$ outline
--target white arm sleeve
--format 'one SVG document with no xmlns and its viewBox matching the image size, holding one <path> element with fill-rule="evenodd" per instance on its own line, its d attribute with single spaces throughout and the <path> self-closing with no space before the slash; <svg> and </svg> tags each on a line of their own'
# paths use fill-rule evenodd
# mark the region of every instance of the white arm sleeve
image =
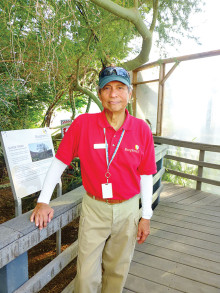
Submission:
<svg viewBox="0 0 220 293">
<path fill-rule="evenodd" d="M 58 183 L 63 172 L 67 166 L 67 165 L 62 162 L 56 158 L 54 158 L 47 172 L 43 185 L 40 195 L 37 202 L 43 203 L 47 203 L 48 204 L 52 195 L 54 189 L 57 183 Z"/>
<path fill-rule="evenodd" d="M 153 176 L 151 175 L 141 175 L 140 187 L 140 191 L 142 207 L 142 218 L 146 219 L 150 219 L 152 217 L 153 213 L 151 206 L 152 206 L 152 202 L 153 186 Z"/>
</svg>

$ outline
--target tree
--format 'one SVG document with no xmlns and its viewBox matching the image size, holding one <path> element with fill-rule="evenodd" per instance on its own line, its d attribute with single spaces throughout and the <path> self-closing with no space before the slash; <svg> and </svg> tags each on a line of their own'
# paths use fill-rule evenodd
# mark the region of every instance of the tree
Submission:
<svg viewBox="0 0 220 293">
<path fill-rule="evenodd" d="M 87 104 L 87 111 L 92 100 L 102 109 L 101 104 L 96 94 L 96 82 L 99 70 L 103 67 L 112 64 L 122 65 L 130 71 L 148 61 L 152 43 L 153 33 L 158 32 L 160 42 L 158 46 L 163 47 L 163 43 L 179 41 L 175 32 L 178 31 L 181 35 L 185 32 L 190 34 L 189 15 L 199 11 L 200 0 L 173 1 L 169 0 L 153 0 L 149 1 L 125 0 L 87 0 L 83 1 L 57 0 L 5 0 L 0 2 L 0 16 L 2 20 L 0 24 L 0 109 L 4 115 L 0 120 L 0 126 L 4 129 L 32 127 L 40 120 L 42 124 L 49 126 L 53 112 L 58 108 L 72 109 L 73 119 L 76 108 Z M 142 45 L 136 57 L 132 60 L 124 61 L 132 50 L 129 45 L 130 41 L 137 36 L 142 36 Z"/>
</svg>

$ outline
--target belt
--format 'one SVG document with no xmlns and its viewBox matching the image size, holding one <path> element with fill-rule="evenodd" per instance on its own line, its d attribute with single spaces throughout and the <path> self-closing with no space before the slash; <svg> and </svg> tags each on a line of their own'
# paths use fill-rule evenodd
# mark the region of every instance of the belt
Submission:
<svg viewBox="0 0 220 293">
<path fill-rule="evenodd" d="M 87 191 L 87 195 L 92 198 L 98 201 L 107 202 L 105 203 L 112 204 L 116 204 L 121 203 L 127 200 L 110 199 L 105 199 L 97 197 L 96 197 L 88 192 Z"/>
</svg>

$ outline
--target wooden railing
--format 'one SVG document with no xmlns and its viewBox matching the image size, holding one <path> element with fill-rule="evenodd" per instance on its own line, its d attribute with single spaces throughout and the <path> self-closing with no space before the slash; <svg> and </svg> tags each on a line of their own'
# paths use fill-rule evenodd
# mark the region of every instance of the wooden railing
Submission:
<svg viewBox="0 0 220 293">
<path fill-rule="evenodd" d="M 77 256 L 78 241 L 75 242 L 55 258 L 41 270 L 37 273 L 29 280 L 24 277 L 25 281 L 21 282 L 22 276 L 18 281 L 18 272 L 24 271 L 28 272 L 28 268 L 25 269 L 24 266 L 28 266 L 25 253 L 33 247 L 71 222 L 80 215 L 82 196 L 86 193 L 83 187 L 78 188 L 55 199 L 50 204 L 53 208 L 55 212 L 52 220 L 47 227 L 40 231 L 29 219 L 30 217 L 31 211 L 26 213 L 0 225 L 0 281 L 1 279 L 1 272 L 9 274 L 10 284 L 16 284 L 13 289 L 12 287 L 8 288 L 8 284 L 1 283 L 0 288 L 1 293 L 9 293 L 13 292 L 18 293 L 29 293 L 38 292 L 58 274 L 62 270 Z M 158 171 L 153 180 L 154 186 L 153 203 L 157 202 L 162 189 L 161 178 L 165 171 L 164 167 L 162 165 L 163 158 L 166 153 L 166 146 L 156 146 L 155 149 Z M 25 261 L 22 261 L 22 256 L 25 255 Z M 67 287 L 69 288 L 73 285 L 71 282 Z M 65 288 L 63 292 L 67 292 L 69 289 Z"/>
<path fill-rule="evenodd" d="M 196 166 L 198 166 L 198 170 L 197 175 L 187 174 L 186 173 L 170 169 L 171 168 L 166 168 L 166 172 L 171 174 L 196 181 L 196 188 L 197 190 L 201 190 L 202 183 L 205 183 L 213 185 L 220 186 L 220 181 L 210 179 L 203 177 L 203 171 L 204 167 L 214 169 L 220 170 L 220 164 L 205 162 L 205 153 L 206 151 L 211 152 L 216 152 L 220 153 L 220 145 L 215 145 L 207 144 L 192 142 L 178 140 L 155 136 L 154 139 L 155 143 L 180 147 L 191 149 L 200 151 L 199 152 L 199 158 L 198 160 L 194 160 L 177 156 L 167 154 L 164 158 Z"/>
</svg>

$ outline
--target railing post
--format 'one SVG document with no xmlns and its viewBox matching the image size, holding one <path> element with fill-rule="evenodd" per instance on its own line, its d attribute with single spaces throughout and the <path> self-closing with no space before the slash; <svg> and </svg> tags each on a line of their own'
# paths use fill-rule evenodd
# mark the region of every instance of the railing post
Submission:
<svg viewBox="0 0 220 293">
<path fill-rule="evenodd" d="M 133 71 L 133 81 L 132 79 L 133 87 L 133 94 L 132 92 L 133 98 L 133 104 L 132 102 L 133 110 L 133 116 L 136 117 L 136 110 L 137 104 L 136 106 L 137 100 L 136 95 L 137 89 L 137 85 L 135 84 L 137 81 L 137 72 Z"/>
<path fill-rule="evenodd" d="M 200 161 L 204 162 L 205 155 L 205 151 L 204 150 L 200 150 L 199 158 L 199 162 Z M 198 176 L 201 177 L 203 176 L 203 166 L 198 166 Z M 201 181 L 197 181 L 196 188 L 196 190 L 201 190 L 202 183 Z"/>
<path fill-rule="evenodd" d="M 153 194 L 160 188 L 161 184 L 161 182 L 162 178 L 160 178 L 153 186 Z M 162 169 L 163 165 L 163 158 L 160 159 L 160 160 L 156 162 L 157 166 L 157 172 L 158 172 Z M 159 203 L 160 199 L 160 195 L 159 193 L 157 198 L 152 205 L 152 209 L 154 210 Z"/>
<path fill-rule="evenodd" d="M 13 292 L 28 280 L 28 257 L 27 252 L 25 252 L 0 269 L 0 292 L 3 293 L 11 293 Z"/>
<path fill-rule="evenodd" d="M 164 95 L 164 83 L 162 82 L 165 76 L 165 64 L 161 64 L 160 66 L 159 79 L 158 97 L 158 102 L 157 115 L 157 119 L 156 134 L 157 136 L 161 136 L 162 132 L 162 123 L 163 113 Z"/>
</svg>

